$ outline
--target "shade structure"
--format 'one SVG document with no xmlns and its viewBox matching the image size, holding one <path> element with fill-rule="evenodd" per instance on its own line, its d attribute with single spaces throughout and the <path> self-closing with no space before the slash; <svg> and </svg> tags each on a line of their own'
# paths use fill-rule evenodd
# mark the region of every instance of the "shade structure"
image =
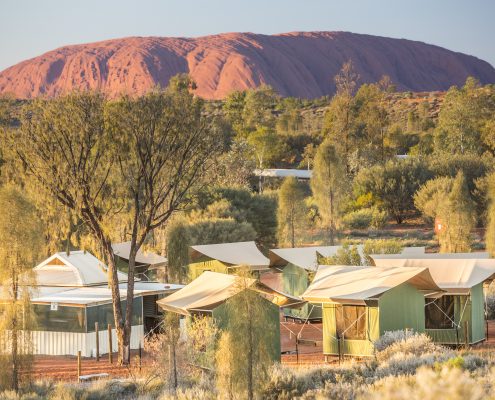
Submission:
<svg viewBox="0 0 495 400">
<path fill-rule="evenodd" d="M 438 254 L 425 254 L 420 256 L 400 255 L 373 255 L 372 258 L 376 266 L 385 267 L 390 267 L 394 266 L 399 267 L 428 268 L 434 280 L 439 287 L 451 294 L 467 294 L 472 287 L 491 279 L 495 276 L 495 259 L 490 259 L 486 257 L 487 253 L 462 253 L 458 254 L 452 253 L 444 254 L 440 253 Z"/>
<path fill-rule="evenodd" d="M 90 253 L 85 251 L 60 252 L 56 253 L 44 261 L 34 268 L 37 284 L 40 286 L 52 286 L 79 287 L 100 285 L 107 284 L 108 280 L 108 267 Z M 119 282 L 127 282 L 127 274 L 118 272 L 118 278 Z"/>
<path fill-rule="evenodd" d="M 210 312 L 245 288 L 259 292 L 273 303 L 279 306 L 295 306 L 305 303 L 300 299 L 283 293 L 270 288 L 256 280 L 251 278 L 241 278 L 231 275 L 207 271 L 193 281 L 177 292 L 157 302 L 158 305 L 165 310 L 175 312 L 184 315 L 188 315 L 198 313 Z M 240 278 L 242 282 L 238 283 Z"/>
<path fill-rule="evenodd" d="M 427 268 L 385 267 L 320 266 L 312 283 L 301 297 L 309 302 L 358 304 L 365 305 L 367 300 L 375 300 L 389 290 L 407 282 L 418 290 L 430 293 L 437 293 L 442 291 L 434 281 Z"/>
<path fill-rule="evenodd" d="M 202 256 L 228 264 L 237 266 L 244 265 L 251 267 L 253 269 L 266 269 L 269 265 L 269 259 L 263 255 L 257 247 L 254 241 L 249 241 L 247 242 L 239 242 L 191 246 L 192 252 L 191 257 L 192 259 L 199 258 Z"/>
</svg>

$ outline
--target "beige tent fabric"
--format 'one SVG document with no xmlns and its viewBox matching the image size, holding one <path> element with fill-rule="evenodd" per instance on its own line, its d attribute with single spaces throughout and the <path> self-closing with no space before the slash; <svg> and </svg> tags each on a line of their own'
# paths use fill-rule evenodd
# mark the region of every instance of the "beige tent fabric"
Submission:
<svg viewBox="0 0 495 400">
<path fill-rule="evenodd" d="M 34 268 L 37 284 L 41 286 L 53 286 L 76 287 L 100 285 L 108 283 L 107 270 L 107 266 L 90 253 L 83 251 L 72 251 L 69 255 L 65 252 L 60 252 L 53 255 Z M 127 274 L 118 272 L 118 276 L 119 282 L 127 282 Z"/>
<path fill-rule="evenodd" d="M 289 263 L 310 271 L 316 271 L 318 268 L 318 254 L 324 257 L 330 257 L 335 256 L 342 245 L 338 245 L 334 246 L 316 246 L 293 248 L 287 248 L 273 249 L 269 250 L 270 267 L 282 267 Z M 425 247 L 407 247 L 403 249 L 402 254 L 414 254 L 414 256 L 425 253 Z M 356 245 L 357 249 L 362 258 L 364 257 L 363 245 Z"/>
<path fill-rule="evenodd" d="M 366 300 L 374 299 L 389 290 L 401 284 L 408 282 L 419 290 L 429 293 L 442 291 L 435 283 L 427 268 L 382 267 L 325 266 L 320 266 L 312 283 L 301 297 L 306 301 L 319 303 L 332 302 L 350 304 L 365 304 Z"/>
<path fill-rule="evenodd" d="M 167 265 L 168 259 L 153 252 L 143 251 L 139 249 L 136 255 L 136 262 L 140 264 L 144 264 L 153 267 L 157 267 Z M 130 241 L 127 242 L 112 244 L 114 254 L 126 260 L 130 259 L 129 258 L 131 243 Z"/>
<path fill-rule="evenodd" d="M 231 275 L 208 271 L 206 271 L 193 281 L 177 292 L 169 296 L 158 301 L 157 304 L 165 310 L 187 315 L 196 312 L 209 312 L 236 294 L 243 287 L 258 291 L 275 304 L 282 306 L 288 306 L 305 303 L 301 299 L 286 294 L 267 287 L 267 286 L 256 281 L 255 279 L 247 278 L 239 284 L 235 275 Z"/>
<path fill-rule="evenodd" d="M 459 258 L 455 258 L 455 254 L 426 254 L 420 258 L 415 256 L 414 258 L 399 257 L 390 255 L 380 255 L 372 256 L 375 265 L 382 267 L 390 267 L 394 266 L 399 267 L 428 268 L 434 280 L 440 288 L 451 294 L 467 294 L 471 288 L 478 284 L 495 277 L 495 259 L 481 258 L 477 258 L 479 253 L 462 253 Z M 472 258 L 467 258 L 467 254 L 471 254 Z M 481 253 L 482 256 L 486 253 Z"/>
<path fill-rule="evenodd" d="M 193 250 L 192 259 L 196 258 L 200 255 L 206 256 L 212 259 L 220 261 L 234 266 L 245 265 L 249 266 L 254 269 L 267 269 L 269 265 L 269 259 L 263 255 L 257 247 L 254 241 L 250 241 L 248 242 L 242 242 L 226 243 L 206 245 L 200 245 L 190 246 Z"/>
</svg>

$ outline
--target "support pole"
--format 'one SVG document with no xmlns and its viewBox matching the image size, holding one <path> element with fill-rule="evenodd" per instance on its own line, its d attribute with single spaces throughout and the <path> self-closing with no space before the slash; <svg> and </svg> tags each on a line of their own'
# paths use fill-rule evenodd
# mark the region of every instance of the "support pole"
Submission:
<svg viewBox="0 0 495 400">
<path fill-rule="evenodd" d="M 95 326 L 96 342 L 96 360 L 98 363 L 100 358 L 99 347 L 99 329 L 98 322 L 95 322 Z"/>
<path fill-rule="evenodd" d="M 142 351 L 141 342 L 139 342 L 138 352 L 139 360 L 139 371 L 141 371 L 142 367 Z"/>
<path fill-rule="evenodd" d="M 464 330 L 465 348 L 468 349 L 469 347 L 469 323 L 468 321 L 464 321 L 463 328 L 464 326 Z"/>
<path fill-rule="evenodd" d="M 81 373 L 81 351 L 78 351 L 77 356 L 77 378 L 78 382 L 80 381 Z"/>
<path fill-rule="evenodd" d="M 299 364 L 299 352 L 298 343 L 298 339 L 297 335 L 295 339 L 296 341 L 296 363 Z"/>
<path fill-rule="evenodd" d="M 112 329 L 111 324 L 108 324 L 108 337 L 109 359 L 109 363 L 112 364 L 113 360 L 113 356 L 112 351 L 113 353 L 112 338 Z"/>
</svg>

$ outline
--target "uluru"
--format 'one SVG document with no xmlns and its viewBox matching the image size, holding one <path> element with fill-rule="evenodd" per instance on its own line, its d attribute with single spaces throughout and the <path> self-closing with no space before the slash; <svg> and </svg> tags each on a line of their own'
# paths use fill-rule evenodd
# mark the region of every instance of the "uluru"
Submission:
<svg viewBox="0 0 495 400">
<path fill-rule="evenodd" d="M 15 65 L 0 72 L 0 93 L 9 94 L 25 99 L 41 96 L 53 97 L 73 90 L 100 90 L 112 98 L 120 94 L 141 94 L 157 85 L 166 86 L 170 78 L 179 73 L 189 73 L 197 84 L 196 94 L 207 99 L 222 99 L 233 91 L 253 88 L 264 84 L 272 86 L 280 95 L 307 98 L 314 98 L 335 93 L 334 78 L 345 61 L 352 60 L 362 83 L 375 81 L 388 74 L 399 90 L 416 91 L 446 90 L 453 85 L 461 85 L 468 76 L 475 76 L 482 84 L 495 83 L 495 69 L 488 63 L 475 57 L 420 42 L 344 32 L 295 32 L 274 35 L 247 33 L 229 33 L 195 38 L 143 37 L 131 37 L 86 44 L 65 46 Z"/>
</svg>

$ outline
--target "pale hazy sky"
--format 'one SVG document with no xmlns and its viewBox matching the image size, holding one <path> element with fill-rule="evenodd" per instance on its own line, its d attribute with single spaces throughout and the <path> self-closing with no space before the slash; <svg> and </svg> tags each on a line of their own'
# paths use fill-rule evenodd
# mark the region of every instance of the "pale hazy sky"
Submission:
<svg viewBox="0 0 495 400">
<path fill-rule="evenodd" d="M 67 44 L 75 44 L 129 36 L 196 36 L 235 31 L 271 34 L 293 31 L 325 30 L 330 31 L 340 30 L 399 38 L 418 40 L 479 57 L 495 65 L 495 0 L 258 0 L 49 0 L 0 0 L 0 70 L 26 59 Z"/>
</svg>

